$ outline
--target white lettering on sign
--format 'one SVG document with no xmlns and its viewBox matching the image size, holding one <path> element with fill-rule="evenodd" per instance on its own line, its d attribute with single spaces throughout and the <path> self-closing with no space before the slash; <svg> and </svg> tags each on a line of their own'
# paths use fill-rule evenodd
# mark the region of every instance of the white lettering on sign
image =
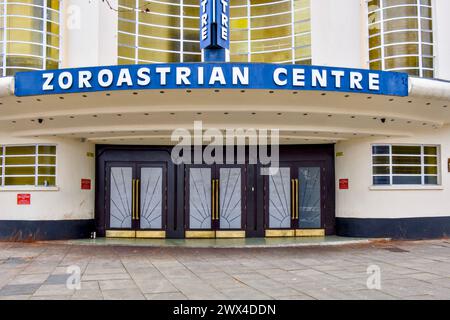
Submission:
<svg viewBox="0 0 450 320">
<path fill-rule="evenodd" d="M 363 76 L 360 72 L 350 72 L 350 88 L 353 89 L 363 90 L 361 83 Z"/>
<path fill-rule="evenodd" d="M 113 81 L 113 74 L 111 70 L 107 69 L 103 69 L 99 71 L 98 76 L 98 82 L 101 87 L 108 87 L 112 85 Z M 105 78 L 106 76 L 106 80 Z"/>
<path fill-rule="evenodd" d="M 133 86 L 133 84 L 130 73 L 129 69 L 125 68 L 120 69 L 120 70 L 116 86 L 121 87 L 124 83 L 128 86 Z"/>
<path fill-rule="evenodd" d="M 85 71 L 80 71 L 78 81 L 78 88 L 91 88 L 92 86 L 90 82 L 90 81 L 92 78 L 92 72 L 87 70 L 83 70 Z"/>
<path fill-rule="evenodd" d="M 227 14 L 228 0 L 221 0 L 220 2 L 221 6 L 221 10 L 220 15 L 221 15 L 220 22 L 222 27 L 221 29 L 221 33 L 220 35 L 223 40 L 226 41 L 228 40 L 229 19 Z"/>
<path fill-rule="evenodd" d="M 70 89 L 73 83 L 73 77 L 71 73 L 66 71 L 61 73 L 58 78 L 58 84 L 61 89 Z"/>
<path fill-rule="evenodd" d="M 160 74 L 160 85 L 166 85 L 167 83 L 167 75 L 170 71 L 170 68 L 168 67 L 157 67 L 156 70 L 156 72 Z"/>
<path fill-rule="evenodd" d="M 321 70 L 313 69 L 312 72 L 312 86 L 316 88 L 319 83 L 320 87 L 326 87 L 327 85 L 327 75 L 326 70 Z"/>
<path fill-rule="evenodd" d="M 154 66 L 150 65 L 130 67 L 122 66 L 118 67 L 88 68 L 53 71 L 43 71 L 39 76 L 41 85 L 40 89 L 42 94 L 56 92 L 70 92 L 97 91 L 106 89 L 153 88 L 164 87 L 175 88 L 182 87 L 201 88 L 215 86 L 226 86 L 230 88 L 240 88 L 244 87 L 273 89 L 278 88 L 300 88 L 308 90 L 329 90 L 333 91 L 343 90 L 347 92 L 357 91 L 362 92 L 379 92 L 383 87 L 384 80 L 379 72 L 350 69 L 340 69 L 300 66 L 289 67 L 280 65 L 273 66 L 269 65 L 259 68 L 254 65 L 239 64 L 233 65 L 209 64 L 172 64 Z"/>
<path fill-rule="evenodd" d="M 369 73 L 369 90 L 379 90 L 380 88 L 379 84 L 380 84 L 379 78 L 379 74 L 371 73 Z"/>
<path fill-rule="evenodd" d="M 226 83 L 224 75 L 222 68 L 218 67 L 214 67 L 211 73 L 209 84 L 212 85 L 218 82 L 222 85 L 225 85 Z"/>
<path fill-rule="evenodd" d="M 138 81 L 137 80 L 138 85 L 142 86 L 146 86 L 150 84 L 151 80 L 150 75 L 150 69 L 146 67 L 141 67 L 143 68 L 139 68 L 137 73 Z"/>
<path fill-rule="evenodd" d="M 42 75 L 44 80 L 45 80 L 42 88 L 44 92 L 45 91 L 53 90 L 54 88 L 53 84 L 50 83 L 52 82 L 54 77 L 54 73 L 45 73 Z"/>
<path fill-rule="evenodd" d="M 303 69 L 294 69 L 293 72 L 293 86 L 305 86 L 305 70 Z"/>
<path fill-rule="evenodd" d="M 280 79 L 280 75 L 282 74 L 286 76 L 287 76 L 287 70 L 284 68 L 278 68 L 274 70 L 273 78 L 274 82 L 279 86 L 283 86 L 287 84 L 287 79 L 283 80 Z"/>
<path fill-rule="evenodd" d="M 238 67 L 233 67 L 232 70 L 232 81 L 233 85 L 238 85 L 238 81 L 241 85 L 248 85 L 249 83 L 249 72 L 248 67 L 244 67 L 244 72 L 242 73 L 241 69 Z"/>
<path fill-rule="evenodd" d="M 344 78 L 345 72 L 343 71 L 332 70 L 331 74 L 335 79 L 335 87 L 337 88 L 341 88 L 341 80 L 343 76 Z"/>
<path fill-rule="evenodd" d="M 188 79 L 191 73 L 191 70 L 187 67 L 177 67 L 176 70 L 176 84 L 179 85 L 183 84 L 186 85 L 190 85 L 191 83 Z"/>
<path fill-rule="evenodd" d="M 208 22 L 209 18 L 207 12 L 207 8 L 208 0 L 202 0 L 201 3 L 201 13 L 202 11 L 201 18 L 201 39 L 202 41 L 207 39 L 208 35 Z"/>
</svg>

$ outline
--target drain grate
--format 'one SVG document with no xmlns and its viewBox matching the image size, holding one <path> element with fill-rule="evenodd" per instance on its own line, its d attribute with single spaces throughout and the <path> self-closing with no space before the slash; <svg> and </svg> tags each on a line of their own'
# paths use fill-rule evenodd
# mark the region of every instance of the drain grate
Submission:
<svg viewBox="0 0 450 320">
<path fill-rule="evenodd" d="M 408 250 L 402 249 L 398 247 L 388 247 L 383 249 L 387 250 L 391 252 L 402 253 L 410 252 Z"/>
</svg>

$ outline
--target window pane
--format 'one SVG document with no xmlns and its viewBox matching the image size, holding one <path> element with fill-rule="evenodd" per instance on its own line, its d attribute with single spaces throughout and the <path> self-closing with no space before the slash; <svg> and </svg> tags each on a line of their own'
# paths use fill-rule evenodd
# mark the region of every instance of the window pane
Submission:
<svg viewBox="0 0 450 320">
<path fill-rule="evenodd" d="M 419 146 L 392 146 L 392 154 L 416 154 L 420 155 L 421 151 L 421 147 Z"/>
<path fill-rule="evenodd" d="M 393 184 L 403 185 L 410 184 L 421 184 L 421 177 L 419 176 L 393 176 Z"/>
<path fill-rule="evenodd" d="M 39 146 L 38 149 L 39 154 L 44 154 L 55 155 L 56 153 L 56 146 Z"/>
<path fill-rule="evenodd" d="M 52 164 L 52 165 L 56 164 L 56 157 L 52 156 L 39 156 L 39 164 Z"/>
<path fill-rule="evenodd" d="M 376 185 L 389 185 L 390 183 L 390 177 L 388 176 L 374 176 L 373 179 L 373 184 Z"/>
<path fill-rule="evenodd" d="M 399 166 L 394 166 L 393 169 L 393 173 L 396 174 L 416 174 L 420 175 L 421 173 L 421 167 L 419 166 L 409 166 L 405 167 Z"/>
<path fill-rule="evenodd" d="M 374 156 L 373 159 L 373 164 L 389 164 L 390 158 L 391 157 L 385 156 Z"/>
<path fill-rule="evenodd" d="M 7 145 L 5 153 L 7 155 L 31 155 L 36 153 L 36 147 L 34 146 L 20 146 L 8 147 Z"/>
<path fill-rule="evenodd" d="M 437 147 L 435 146 L 424 146 L 424 154 L 429 155 L 437 155 Z"/>
<path fill-rule="evenodd" d="M 5 175 L 34 175 L 35 173 L 35 167 L 6 167 L 5 170 Z"/>
<path fill-rule="evenodd" d="M 5 186 L 22 185 L 35 185 L 35 178 L 33 177 L 5 177 Z"/>
<path fill-rule="evenodd" d="M 437 176 L 425 176 L 425 184 L 430 185 L 436 185 L 438 184 L 438 180 Z"/>
<path fill-rule="evenodd" d="M 424 159 L 424 164 L 435 165 L 437 164 L 437 157 L 431 156 L 425 156 Z"/>
<path fill-rule="evenodd" d="M 30 156 L 26 157 L 6 157 L 5 160 L 5 164 L 8 165 L 34 165 L 35 163 L 35 156 Z"/>
<path fill-rule="evenodd" d="M 389 152 L 389 146 L 373 146 L 372 149 L 372 153 L 375 154 L 389 154 L 390 150 Z"/>
<path fill-rule="evenodd" d="M 55 181 L 56 181 L 55 177 L 51 176 L 42 176 L 38 177 L 38 185 L 43 186 L 52 186 L 56 185 Z"/>
<path fill-rule="evenodd" d="M 424 167 L 425 172 L 423 173 L 428 174 L 433 174 L 437 175 L 438 171 L 437 167 L 435 166 L 428 166 Z"/>
<path fill-rule="evenodd" d="M 56 167 L 46 167 L 40 166 L 38 169 L 38 174 L 43 175 L 55 175 L 56 173 Z"/>
<path fill-rule="evenodd" d="M 407 156 L 393 156 L 392 158 L 393 164 L 421 164 L 421 157 Z"/>
<path fill-rule="evenodd" d="M 379 166 L 374 166 L 373 169 L 373 174 L 379 175 L 380 174 L 390 174 L 390 169 L 389 167 Z"/>
</svg>

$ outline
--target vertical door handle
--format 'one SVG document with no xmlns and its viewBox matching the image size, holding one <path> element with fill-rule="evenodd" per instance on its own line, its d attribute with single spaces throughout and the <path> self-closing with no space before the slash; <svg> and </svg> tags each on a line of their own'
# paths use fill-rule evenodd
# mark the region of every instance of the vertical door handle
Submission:
<svg viewBox="0 0 450 320">
<path fill-rule="evenodd" d="M 216 195 L 216 220 L 219 220 L 219 179 L 216 179 L 216 189 L 215 187 Z"/>
<path fill-rule="evenodd" d="M 296 218 L 298 221 L 299 217 L 299 183 L 298 179 L 295 179 L 296 191 L 295 189 L 296 196 L 295 194 L 296 198 L 296 207 L 295 205 L 296 211 Z"/>
<path fill-rule="evenodd" d="M 140 190 L 140 181 L 138 178 L 136 181 L 136 193 L 135 200 L 136 198 L 135 211 L 135 219 L 138 220 L 139 220 L 139 210 L 140 206 L 139 202 Z"/>
<path fill-rule="evenodd" d="M 212 220 L 215 220 L 215 181 L 216 180 L 212 179 L 212 185 L 211 202 L 212 200 L 211 210 Z"/>
<path fill-rule="evenodd" d="M 136 186 L 135 179 L 132 179 L 132 220 L 135 220 L 135 202 L 136 190 Z"/>
<path fill-rule="evenodd" d="M 295 218 L 295 179 L 291 179 L 291 219 L 294 220 Z"/>
</svg>

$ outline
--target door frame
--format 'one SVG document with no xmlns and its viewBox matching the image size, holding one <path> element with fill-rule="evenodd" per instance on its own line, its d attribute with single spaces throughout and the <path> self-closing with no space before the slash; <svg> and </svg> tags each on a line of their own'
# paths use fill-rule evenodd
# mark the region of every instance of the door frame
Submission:
<svg viewBox="0 0 450 320">
<path fill-rule="evenodd" d="M 270 177 L 268 175 L 264 179 L 264 190 L 263 194 L 264 202 L 264 226 L 265 234 L 269 236 L 274 236 L 278 234 L 281 236 L 294 236 L 298 234 L 308 234 L 307 230 L 324 230 L 326 225 L 327 215 L 326 204 L 330 201 L 326 181 L 326 161 L 321 159 L 319 160 L 313 160 L 307 159 L 303 160 L 295 160 L 279 161 L 279 168 L 284 168 L 288 167 L 290 170 L 290 189 L 289 194 L 291 206 L 291 213 L 292 211 L 292 185 L 291 181 L 294 179 L 298 179 L 298 172 L 300 167 L 320 167 L 320 180 L 321 184 L 320 193 L 320 207 L 321 209 L 320 228 L 300 228 L 299 219 L 291 219 L 291 223 L 290 228 L 269 228 L 269 199 L 270 193 L 269 188 L 270 186 L 269 181 Z M 322 232 L 315 231 L 310 234 L 322 234 Z"/>
<path fill-rule="evenodd" d="M 185 225 L 184 225 L 186 237 L 199 238 L 216 238 L 236 237 L 238 238 L 245 237 L 247 225 L 246 226 L 247 214 L 247 198 L 246 194 L 247 190 L 247 166 L 242 164 L 213 164 L 211 165 L 205 164 L 184 165 L 184 217 Z M 211 214 L 211 229 L 198 229 L 189 227 L 190 221 L 190 168 L 196 168 L 211 169 L 211 180 L 219 180 L 219 187 L 220 185 L 220 168 L 237 168 L 241 170 L 241 228 L 237 229 L 220 229 L 220 218 L 216 221 L 212 220 L 212 211 Z M 218 208 L 220 213 L 220 188 L 218 192 L 219 196 L 219 204 Z M 211 185 L 211 191 L 214 189 Z"/>
</svg>

